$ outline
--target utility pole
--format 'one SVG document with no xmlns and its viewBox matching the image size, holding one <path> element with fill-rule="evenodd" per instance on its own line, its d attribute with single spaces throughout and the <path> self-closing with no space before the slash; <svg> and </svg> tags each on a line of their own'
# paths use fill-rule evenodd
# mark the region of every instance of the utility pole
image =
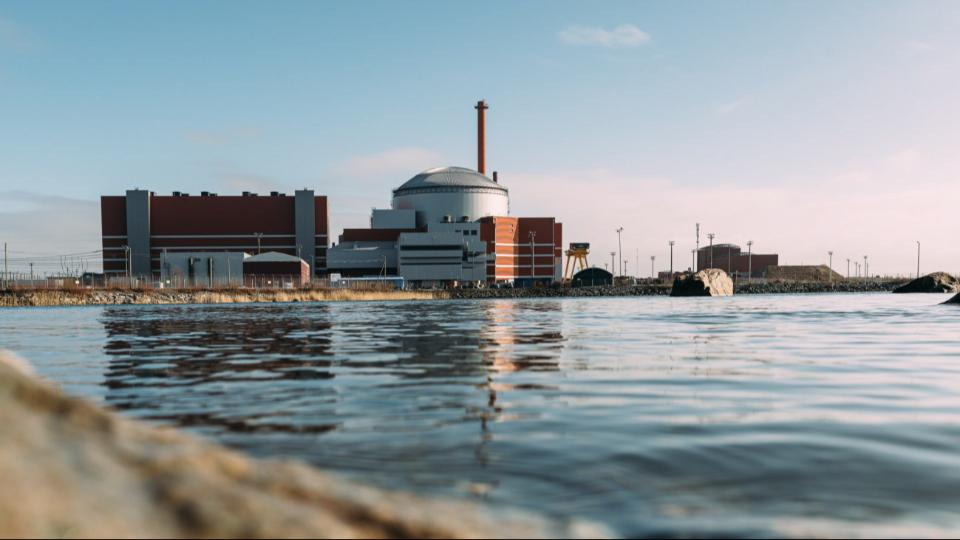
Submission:
<svg viewBox="0 0 960 540">
<path fill-rule="evenodd" d="M 709 261 L 709 267 L 713 269 L 713 248 L 712 250 L 713 240 L 716 234 L 712 233 L 708 233 L 709 245 L 710 256 Z"/>
<path fill-rule="evenodd" d="M 832 282 L 832 261 L 833 251 L 828 251 L 829 261 L 829 274 L 828 272 L 829 277 L 829 281 Z"/>
<path fill-rule="evenodd" d="M 4 281 L 8 281 L 8 263 L 7 246 L 7 242 L 4 242 Z"/>
<path fill-rule="evenodd" d="M 868 256 L 864 254 L 864 270 L 863 275 L 865 278 L 869 278 L 869 271 L 868 260 L 867 262 Z"/>
<path fill-rule="evenodd" d="M 260 254 L 261 252 L 261 239 L 264 233 L 256 232 L 254 234 L 257 240 L 257 253 Z"/>
<path fill-rule="evenodd" d="M 697 249 L 693 249 L 692 251 L 691 249 L 691 272 L 695 272 L 696 263 L 696 259 Z"/>
<path fill-rule="evenodd" d="M 616 231 L 618 235 L 618 251 L 620 254 L 619 259 L 620 257 L 620 274 L 622 277 L 624 273 L 623 270 L 622 248 L 621 239 L 621 234 L 624 229 L 621 225 Z"/>
<path fill-rule="evenodd" d="M 753 243 L 752 239 L 747 241 L 748 249 L 748 283 L 752 278 L 752 247 Z"/>
<path fill-rule="evenodd" d="M 32 286 L 34 285 L 33 280 L 34 282 L 34 263 L 32 262 L 29 263 L 30 267 L 31 285 Z"/>
<path fill-rule="evenodd" d="M 851 276 L 850 275 L 850 265 L 851 261 L 848 257 L 846 260 L 847 264 L 847 279 L 849 280 Z"/>
<path fill-rule="evenodd" d="M 651 278 L 655 278 L 655 270 L 654 265 L 655 259 L 655 255 L 650 256 L 651 262 Z"/>
<path fill-rule="evenodd" d="M 674 272 L 673 269 L 673 248 L 675 243 L 676 242 L 672 240 L 668 242 L 670 247 L 670 274 L 672 278 Z"/>
<path fill-rule="evenodd" d="M 700 230 L 700 224 L 696 222 L 696 246 L 695 253 L 699 253 Z M 694 259 L 694 265 L 692 266 L 692 270 L 694 273 L 698 271 L 696 257 Z"/>
<path fill-rule="evenodd" d="M 625 274 L 628 274 L 629 272 L 629 260 L 625 259 L 624 260 L 623 262 L 625 270 Z M 638 269 L 638 276 L 639 274 L 639 267 Z M 639 261 L 637 261 L 637 264 L 639 264 Z"/>
<path fill-rule="evenodd" d="M 917 277 L 919 280 L 920 276 L 920 241 L 916 241 L 917 245 Z"/>
<path fill-rule="evenodd" d="M 610 266 L 611 274 L 614 274 L 616 269 L 615 262 L 616 251 L 611 251 L 610 253 L 611 257 L 611 261 Z"/>
</svg>

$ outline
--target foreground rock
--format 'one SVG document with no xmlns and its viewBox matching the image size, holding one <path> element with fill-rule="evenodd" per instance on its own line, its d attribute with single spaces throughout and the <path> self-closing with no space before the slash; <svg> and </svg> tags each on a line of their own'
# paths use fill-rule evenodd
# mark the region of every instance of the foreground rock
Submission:
<svg viewBox="0 0 960 540">
<path fill-rule="evenodd" d="M 691 275 L 679 276 L 675 279 L 670 296 L 731 296 L 734 292 L 732 279 L 722 270 L 718 269 L 705 269 Z"/>
<path fill-rule="evenodd" d="M 421 538 L 603 536 L 609 534 L 601 528 L 579 524 L 561 526 L 526 515 L 495 513 L 473 504 L 428 500 L 359 486 L 326 475 L 307 466 L 291 462 L 257 461 L 173 430 L 152 427 L 123 418 L 84 401 L 68 398 L 30 375 L 22 363 L 0 351 L 0 537 L 339 537 L 417 537 Z"/>
<path fill-rule="evenodd" d="M 945 304 L 953 304 L 960 305 L 960 294 L 958 294 L 950 299 L 950 300 L 946 301 Z"/>
<path fill-rule="evenodd" d="M 944 272 L 936 272 L 916 279 L 894 290 L 893 293 L 929 293 L 960 292 L 960 282 L 956 278 L 949 274 Z"/>
</svg>

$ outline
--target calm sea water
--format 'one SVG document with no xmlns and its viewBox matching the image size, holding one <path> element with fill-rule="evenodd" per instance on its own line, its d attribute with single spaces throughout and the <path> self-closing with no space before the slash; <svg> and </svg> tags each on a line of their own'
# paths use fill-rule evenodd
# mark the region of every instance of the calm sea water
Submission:
<svg viewBox="0 0 960 540">
<path fill-rule="evenodd" d="M 299 458 L 369 483 L 427 494 L 478 499 L 560 517 L 577 516 L 604 522 L 623 535 L 697 536 L 702 535 L 960 535 L 960 307 L 938 305 L 946 295 L 849 295 L 746 296 L 698 299 L 622 298 L 201 306 L 134 306 L 0 310 L 0 347 L 15 350 L 70 393 L 91 397 L 134 417 L 181 426 L 255 455 Z"/>
</svg>

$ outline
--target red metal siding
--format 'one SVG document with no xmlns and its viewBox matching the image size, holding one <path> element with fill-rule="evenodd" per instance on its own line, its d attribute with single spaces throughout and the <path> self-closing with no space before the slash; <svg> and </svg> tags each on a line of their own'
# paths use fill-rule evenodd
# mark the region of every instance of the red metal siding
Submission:
<svg viewBox="0 0 960 540">
<path fill-rule="evenodd" d="M 294 210 L 294 198 L 289 196 L 276 197 L 258 196 L 175 197 L 171 196 L 153 196 L 151 200 L 151 236 L 180 235 L 250 235 L 254 233 L 295 235 Z"/>
</svg>

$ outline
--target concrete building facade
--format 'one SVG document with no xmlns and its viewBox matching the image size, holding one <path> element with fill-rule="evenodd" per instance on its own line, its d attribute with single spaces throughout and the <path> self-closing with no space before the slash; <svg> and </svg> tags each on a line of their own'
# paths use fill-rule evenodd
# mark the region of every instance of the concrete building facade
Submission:
<svg viewBox="0 0 960 540">
<path fill-rule="evenodd" d="M 326 196 L 315 196 L 312 190 L 298 190 L 292 197 L 274 192 L 267 196 L 245 193 L 239 196 L 221 196 L 205 192 L 198 196 L 175 192 L 168 197 L 137 189 L 128 191 L 124 196 L 101 196 L 101 218 L 104 274 L 113 276 L 156 277 L 162 273 L 162 261 L 176 253 L 215 252 L 244 252 L 254 254 L 265 251 L 276 251 L 303 258 L 309 265 L 314 276 L 324 272 L 328 242 L 328 205 Z"/>
</svg>

